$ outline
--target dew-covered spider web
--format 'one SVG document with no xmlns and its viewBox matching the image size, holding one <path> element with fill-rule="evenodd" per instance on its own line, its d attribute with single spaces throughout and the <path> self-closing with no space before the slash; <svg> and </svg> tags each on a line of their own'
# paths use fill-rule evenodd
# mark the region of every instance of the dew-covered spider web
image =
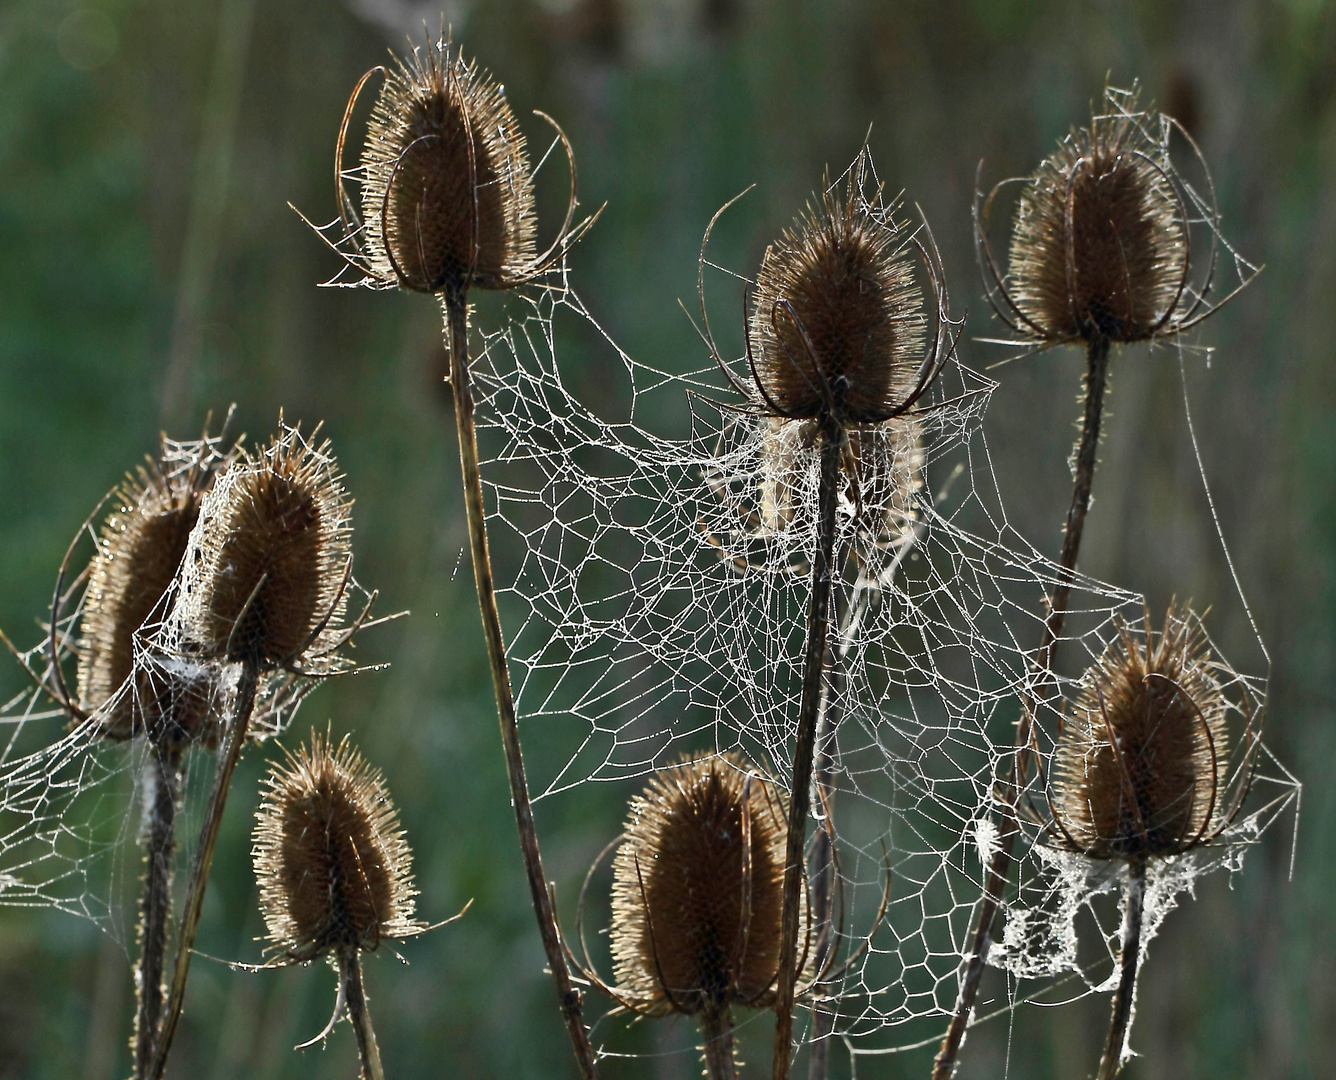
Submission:
<svg viewBox="0 0 1336 1080">
<path fill-rule="evenodd" d="M 532 791 L 540 802 L 588 782 L 620 783 L 630 795 L 653 770 L 702 754 L 736 751 L 789 786 L 815 533 L 817 456 L 804 426 L 740 414 L 724 377 L 709 363 L 684 375 L 653 368 L 620 351 L 588 311 L 561 271 L 517 294 L 499 326 L 473 329 L 481 448 L 492 547 Z M 836 838 L 835 945 L 825 981 L 801 1003 L 834 1014 L 833 1029 L 857 1053 L 883 1052 L 938 1038 L 953 1008 L 996 829 L 1023 699 L 1036 713 L 1035 758 L 1044 763 L 1084 672 L 1127 627 L 1144 625 L 1142 597 L 1077 575 L 1054 677 L 1040 677 L 1034 658 L 1059 569 L 1008 522 L 990 458 L 984 420 L 992 383 L 952 358 L 914 412 L 874 430 L 854 430 L 837 517 L 837 566 L 820 744 L 826 757 L 812 805 Z M 54 905 L 107 923 L 135 875 L 133 851 L 143 791 L 144 739 L 108 744 L 93 718 L 62 734 L 65 713 L 49 706 L 49 652 L 40 644 L 24 658 L 41 683 L 6 706 L 7 747 L 0 771 L 0 902 Z M 1043 770 L 1031 774 L 995 963 L 1014 977 L 993 1011 L 1027 999 L 1064 1000 L 1107 986 L 1116 953 L 1118 864 L 1098 864 L 1054 846 Z M 1265 673 L 1232 674 L 1219 677 L 1233 712 L 1226 790 L 1253 792 L 1219 838 L 1151 870 L 1148 932 L 1204 870 L 1238 866 L 1245 849 L 1297 799 L 1297 784 L 1257 740 L 1266 694 Z M 265 717 L 280 729 L 310 684 L 282 673 L 266 688 Z M 567 388 L 573 361 L 585 366 L 581 381 L 624 389 L 621 405 L 589 404 Z M 169 672 L 176 660 L 146 625 L 139 664 Z M 58 610 L 57 653 L 78 648 L 77 587 L 69 611 Z M 223 671 L 215 684 L 219 708 L 226 708 L 234 677 Z"/>
<path fill-rule="evenodd" d="M 640 363 L 615 347 L 566 282 L 530 291 L 500 331 L 474 333 L 480 429 L 494 558 L 506 587 L 500 600 L 524 735 L 544 752 L 528 755 L 530 783 L 539 800 L 589 782 L 634 782 L 687 756 L 739 751 L 787 789 L 790 779 L 815 531 L 818 456 L 801 424 L 742 415 L 713 403 L 730 392 L 712 365 L 680 377 Z M 851 431 L 858 484 L 846 482 L 838 511 L 839 566 L 823 721 L 830 771 L 825 791 L 813 792 L 819 818 L 828 807 L 836 838 L 838 942 L 821 1002 L 855 1053 L 892 1049 L 939 1037 L 953 1006 L 996 828 L 996 812 L 1023 696 L 1036 702 L 1039 760 L 1050 757 L 1064 701 L 1123 626 L 1143 626 L 1142 597 L 1077 576 L 1054 681 L 1038 677 L 1034 658 L 1058 568 L 1012 528 L 1002 507 L 982 423 L 992 384 L 952 358 L 917 414 L 874 431 Z M 1118 948 L 1118 916 L 1098 898 L 1116 887 L 1117 871 L 1052 848 L 1041 776 L 1032 778 L 997 962 L 1019 980 L 998 1010 L 1023 999 L 1063 1000 L 1106 987 Z M 1237 738 L 1227 768 L 1231 793 L 1252 781 L 1253 797 L 1218 839 L 1152 871 L 1150 929 L 1207 868 L 1239 865 L 1243 850 L 1296 798 L 1297 787 L 1257 740 L 1266 678 L 1221 674 Z M 606 417 L 570 393 L 555 353 L 573 327 L 607 345 L 595 380 L 630 386 L 623 418 Z M 676 414 L 689 430 L 679 438 L 659 433 Z"/>
<path fill-rule="evenodd" d="M 50 906 L 92 919 L 123 946 L 134 944 L 133 922 L 142 868 L 140 843 L 162 770 L 155 767 L 163 752 L 145 736 L 146 717 L 164 717 L 190 732 L 180 758 L 175 854 L 176 890 L 183 890 L 224 724 L 232 713 L 240 666 L 203 660 L 184 642 L 176 610 L 179 597 L 191 588 L 190 556 L 133 638 L 133 673 L 103 701 L 89 701 L 76 671 L 87 648 L 91 555 L 107 544 L 103 521 L 134 502 L 120 486 L 94 511 L 72 543 L 53 606 L 38 641 L 25 650 L 11 650 L 29 685 L 0 707 L 0 905 Z M 334 619 L 317 634 L 303 668 L 281 667 L 262 673 L 247 737 L 261 742 L 283 732 L 319 677 L 352 667 L 332 647 L 347 633 L 346 620 Z M 186 442 L 165 440 L 156 466 L 166 479 L 197 475 L 202 489 L 229 483 L 229 469 L 237 467 L 238 453 L 219 436 Z M 350 576 L 343 587 L 339 605 L 359 612 L 371 599 Z M 284 428 L 289 438 L 302 439 L 294 429 Z M 208 517 L 207 496 L 200 520 Z"/>
</svg>

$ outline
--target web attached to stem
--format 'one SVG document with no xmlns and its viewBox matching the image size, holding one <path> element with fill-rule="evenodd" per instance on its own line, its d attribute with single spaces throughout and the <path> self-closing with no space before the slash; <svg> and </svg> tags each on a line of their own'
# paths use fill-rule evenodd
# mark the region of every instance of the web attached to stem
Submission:
<svg viewBox="0 0 1336 1080">
<path fill-rule="evenodd" d="M 617 349 L 565 281 L 527 293 L 524 310 L 483 339 L 474 361 L 491 538 L 502 591 L 502 613 L 526 746 L 543 745 L 526 756 L 536 800 L 588 783 L 634 781 L 685 756 L 739 751 L 786 787 L 790 777 L 815 526 L 818 456 L 798 424 L 741 416 L 711 403 L 723 380 L 710 368 L 679 377 L 641 364 Z M 830 776 L 812 802 L 836 833 L 836 957 L 854 960 L 817 992 L 837 1015 L 835 1030 L 868 1051 L 931 1038 L 951 1010 L 996 830 L 996 812 L 1023 697 L 1037 704 L 1039 758 L 1050 758 L 1068 696 L 1124 625 L 1141 625 L 1142 597 L 1077 576 L 1056 679 L 1040 679 L 1033 661 L 1058 569 L 1011 527 L 1002 508 L 981 423 L 991 383 L 953 361 L 920 411 L 857 444 L 859 489 L 846 488 L 837 511 L 839 563 L 825 709 Z M 1041 813 L 1026 821 L 1007 907 L 1007 937 L 994 959 L 1023 980 L 1020 998 L 1076 996 L 1104 987 L 1117 952 L 1117 925 L 1100 906 L 1115 877 L 1055 851 Z M 1243 851 L 1296 798 L 1294 779 L 1267 756 L 1254 783 L 1273 790 L 1214 843 L 1159 869 L 1152 881 L 1147 938 L 1179 893 L 1215 865 L 1237 868 Z M 590 331 L 609 347 L 616 378 L 631 385 L 626 419 L 607 420 L 571 394 L 554 356 L 568 326 Z M 1238 716 L 1261 714 L 1266 681 L 1240 676 L 1230 687 Z M 662 417 L 685 412 L 690 433 L 678 439 L 655 433 Z M 1094 950 L 1077 938 L 1077 913 L 1098 913 Z M 1240 751 L 1229 763 L 1230 783 L 1241 783 L 1253 762 Z M 1028 799 L 1044 803 L 1033 778 Z"/>
<path fill-rule="evenodd" d="M 134 938 L 124 923 L 133 916 L 140 873 L 136 839 L 147 824 L 161 770 L 154 758 L 180 753 L 175 853 L 177 887 L 182 886 L 217 747 L 237 689 L 239 666 L 206 661 L 191 653 L 175 614 L 179 595 L 190 586 L 189 559 L 133 638 L 133 672 L 104 703 L 80 701 L 71 663 L 88 647 L 84 618 L 89 599 L 89 571 L 78 573 L 53 603 L 54 632 L 49 625 L 37 645 L 14 653 L 31 683 L 0 708 L 0 905 L 50 906 L 92 919 L 124 946 Z M 352 665 L 327 651 L 302 671 L 278 669 L 262 674 L 248 739 L 257 743 L 283 732 L 320 675 L 336 673 Z M 165 440 L 158 464 L 164 476 L 216 473 L 224 485 L 237 455 L 219 436 L 194 441 Z M 171 751 L 144 731 L 145 717 L 169 717 L 171 723 L 192 726 Z M 106 543 L 97 526 L 95 510 L 70 548 L 71 561 Z M 371 599 L 350 576 L 343 589 L 349 606 L 357 610 Z M 134 727 L 122 730 L 111 718 L 135 716 Z M 322 631 L 327 638 L 341 631 L 336 627 Z"/>
</svg>

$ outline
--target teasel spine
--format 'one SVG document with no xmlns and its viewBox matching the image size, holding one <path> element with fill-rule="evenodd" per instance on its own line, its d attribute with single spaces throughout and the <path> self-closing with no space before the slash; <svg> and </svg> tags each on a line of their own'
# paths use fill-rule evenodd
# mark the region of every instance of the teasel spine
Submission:
<svg viewBox="0 0 1336 1080">
<path fill-rule="evenodd" d="M 495 694 L 510 789 L 531 896 L 546 957 L 556 987 L 562 1013 L 582 1077 L 591 1080 L 596 1076 L 595 1056 L 583 1019 L 581 994 L 572 984 L 568 962 L 555 914 L 552 892 L 543 870 L 519 738 L 518 723 L 499 616 L 487 535 L 470 378 L 466 295 L 462 289 L 450 289 L 441 294 L 449 342 L 450 379 L 453 392 L 470 547 L 483 630 Z"/>
</svg>

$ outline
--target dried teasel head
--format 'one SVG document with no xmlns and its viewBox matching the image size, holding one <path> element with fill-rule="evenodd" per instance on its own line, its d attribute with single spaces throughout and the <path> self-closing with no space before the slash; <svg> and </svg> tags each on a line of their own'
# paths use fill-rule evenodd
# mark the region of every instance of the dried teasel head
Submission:
<svg viewBox="0 0 1336 1080">
<path fill-rule="evenodd" d="M 206 464 L 199 454 L 187 465 L 167 462 L 164 457 L 140 468 L 114 492 L 114 507 L 99 530 L 81 617 L 82 640 L 78 652 L 78 708 L 98 719 L 104 736 L 118 741 L 146 732 L 157 738 L 169 735 L 187 739 L 201 735 L 209 741 L 215 733 L 207 726 L 211 686 L 207 678 L 181 670 L 169 674 L 144 665 L 136 666 L 136 634 L 159 610 L 179 569 L 217 462 Z M 209 449 L 207 437 L 198 447 Z"/>
<path fill-rule="evenodd" d="M 846 462 L 846 504 L 859 511 L 857 522 L 862 535 L 878 544 L 893 547 L 909 540 L 917 515 L 916 496 L 923 486 L 922 422 L 912 417 L 900 417 L 875 425 L 860 425 L 847 429 L 849 451 Z M 758 510 L 762 531 L 772 533 L 811 523 L 815 500 L 803 497 L 802 487 L 811 470 L 812 455 L 800 426 L 771 417 L 763 419 Z"/>
<path fill-rule="evenodd" d="M 362 156 L 363 179 L 362 204 L 368 259 L 375 276 L 413 290 L 432 293 L 476 287 L 506 288 L 528 275 L 536 257 L 534 197 L 525 142 L 501 87 L 475 63 L 468 63 L 446 41 L 420 49 L 388 70 L 374 107 Z"/>
<path fill-rule="evenodd" d="M 868 193 L 870 162 L 865 149 L 849 170 L 843 192 L 829 182 L 816 205 L 765 252 L 757 278 L 748 327 L 748 354 L 755 391 L 749 395 L 765 412 L 786 419 L 815 421 L 841 430 L 858 424 L 875 424 L 905 413 L 921 398 L 944 359 L 945 294 L 938 259 L 925 226 L 922 241 L 895 218 L 896 204 L 884 200 L 880 186 Z M 916 250 L 927 269 L 936 303 L 928 310 L 913 270 Z"/>
<path fill-rule="evenodd" d="M 372 949 L 383 939 L 400 939 L 420 933 L 423 927 L 413 919 L 416 893 L 411 878 L 411 854 L 380 771 L 371 767 L 344 737 L 336 746 L 313 731 L 309 747 L 301 747 L 268 775 L 253 837 L 253 858 L 271 950 L 301 962 L 343 949 Z"/>
<path fill-rule="evenodd" d="M 1056 746 L 1050 796 L 1056 843 L 1097 859 L 1140 859 L 1178 855 L 1216 837 L 1227 826 L 1245 791 L 1230 791 L 1230 749 L 1226 718 L 1233 708 L 1224 688 L 1239 678 L 1213 658 L 1196 615 L 1171 605 L 1160 633 L 1153 632 L 1148 615 L 1140 631 L 1122 624 L 1119 636 L 1085 674 L 1073 714 L 1067 721 Z"/>
<path fill-rule="evenodd" d="M 783 794 L 735 755 L 725 755 L 665 769 L 654 775 L 643 794 L 633 800 L 625 837 L 614 858 L 612 949 L 619 1001 L 636 1011 L 647 1015 L 720 1013 L 732 1004 L 765 1007 L 773 1000 L 779 957 L 787 814 Z M 811 968 L 812 951 L 799 947 Z"/>
<path fill-rule="evenodd" d="M 328 440 L 312 447 L 297 428 L 284 426 L 266 449 L 237 461 L 219 479 L 203 502 L 192 540 L 179 604 L 188 646 L 206 660 L 245 661 L 263 668 L 293 665 L 325 648 L 326 639 L 336 636 L 346 604 L 350 570 L 351 500 L 345 492 Z"/>
<path fill-rule="evenodd" d="M 1089 126 L 1070 133 L 1021 187 L 1011 241 L 1008 274 L 1000 274 L 987 237 L 988 214 L 1002 183 L 975 209 L 976 233 L 989 296 L 996 313 L 1022 338 L 1037 345 L 1098 341 L 1135 342 L 1171 336 L 1189 328 L 1216 308 L 1205 304 L 1215 269 L 1218 218 L 1208 169 L 1203 196 L 1184 183 L 1169 157 L 1170 131 L 1179 131 L 1200 162 L 1200 154 L 1190 137 L 1170 118 L 1137 110 L 1138 87 L 1127 91 L 1107 89 L 1108 112 L 1093 117 Z M 1190 228 L 1194 220 L 1212 230 L 1212 245 L 1206 268 L 1193 282 Z M 1241 271 L 1252 269 L 1236 257 Z"/>
</svg>

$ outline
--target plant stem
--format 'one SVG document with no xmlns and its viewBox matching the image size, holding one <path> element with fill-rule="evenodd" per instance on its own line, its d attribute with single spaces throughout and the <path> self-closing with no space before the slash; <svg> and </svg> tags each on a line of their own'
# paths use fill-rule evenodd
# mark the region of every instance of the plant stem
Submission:
<svg viewBox="0 0 1336 1080">
<path fill-rule="evenodd" d="M 1113 1000 L 1111 1020 L 1104 1050 L 1096 1080 L 1113 1080 L 1120 1070 L 1130 1022 L 1141 949 L 1140 944 L 1146 883 L 1146 863 L 1144 858 L 1129 860 L 1122 929 L 1120 958 L 1121 978 Z"/>
<path fill-rule="evenodd" d="M 953 1017 L 934 1064 L 933 1080 L 950 1080 L 970 1020 L 992 940 L 992 929 L 1009 876 L 1015 842 L 1020 830 L 1016 809 L 1018 787 L 1026 775 L 1038 694 L 1027 693 L 1017 728 L 1014 756 L 1003 786 L 1011 795 L 1001 808 L 1002 822 L 988 872 L 972 944 Z M 1078 446 L 1072 501 L 1067 515 L 1057 581 L 1050 602 L 1036 661 L 1041 677 L 1051 675 L 1064 624 L 1095 472 L 1103 402 L 1107 382 L 1110 342 L 1101 336 L 1088 343 L 1082 432 Z"/>
<path fill-rule="evenodd" d="M 704 1044 L 705 1069 L 708 1080 L 736 1080 L 736 1065 L 731 1017 L 729 1007 L 725 1006 L 720 1010 L 707 1009 L 701 1013 L 700 1019 Z"/>
<path fill-rule="evenodd" d="M 361 1065 L 361 1080 L 384 1080 L 384 1073 L 365 995 L 360 964 L 360 951 L 356 948 L 343 948 L 339 952 L 340 977 L 342 981 L 348 1013 L 356 1034 Z"/>
<path fill-rule="evenodd" d="M 803 851 L 815 752 L 817 722 L 820 711 L 828 645 L 834 556 L 835 518 L 842 450 L 839 432 L 826 430 L 821 437 L 816 550 L 813 562 L 804 664 L 790 794 L 777 992 L 775 1007 L 777 1018 L 772 1066 L 773 1080 L 786 1080 L 790 1066 L 794 994 L 798 973 L 797 941 L 804 868 Z"/>
<path fill-rule="evenodd" d="M 835 868 L 832 811 L 833 746 L 840 715 L 843 674 L 841 663 L 847 649 L 846 637 L 850 613 L 846 611 L 839 618 L 840 648 L 828 647 L 826 661 L 827 673 L 817 729 L 815 771 L 815 785 L 820 799 L 823 825 L 815 835 L 808 866 L 809 889 L 811 898 L 811 924 L 815 929 L 814 962 L 817 972 L 824 969 L 832 947 L 833 932 L 832 911 Z M 822 997 L 818 986 L 813 1007 L 813 1026 L 809 1057 L 809 1080 L 826 1080 L 829 1070 L 830 1036 L 834 1029 L 835 1010 L 822 1007 Z M 836 609 L 842 606 L 837 595 Z"/>
<path fill-rule="evenodd" d="M 145 778 L 152 798 L 146 809 L 148 815 L 143 892 L 139 933 L 140 953 L 135 975 L 137 998 L 134 1032 L 134 1075 L 137 1080 L 144 1080 L 152 1064 L 164 1003 L 164 974 L 166 941 L 170 911 L 174 827 L 177 808 L 180 771 L 184 742 L 171 733 L 156 741 L 150 738 L 145 765 Z"/>
<path fill-rule="evenodd" d="M 541 860 L 519 738 L 517 718 L 498 613 L 487 536 L 470 379 L 467 333 L 467 306 L 463 294 L 446 292 L 442 299 L 450 345 L 450 376 L 454 396 L 465 503 L 473 568 L 486 647 L 492 675 L 511 794 L 531 896 L 550 971 L 555 983 L 561 1008 L 582 1077 L 592 1080 L 596 1074 L 595 1057 L 582 1016 L 582 998 L 573 985 Z"/>
<path fill-rule="evenodd" d="M 232 777 L 241 754 L 254 705 L 259 673 L 258 665 L 254 661 L 241 660 L 232 714 L 228 719 L 192 867 L 189 889 L 180 925 L 172 986 L 150 1076 L 152 1080 L 161 1080 L 181 1013 L 193 946 L 216 842 Z"/>
</svg>

